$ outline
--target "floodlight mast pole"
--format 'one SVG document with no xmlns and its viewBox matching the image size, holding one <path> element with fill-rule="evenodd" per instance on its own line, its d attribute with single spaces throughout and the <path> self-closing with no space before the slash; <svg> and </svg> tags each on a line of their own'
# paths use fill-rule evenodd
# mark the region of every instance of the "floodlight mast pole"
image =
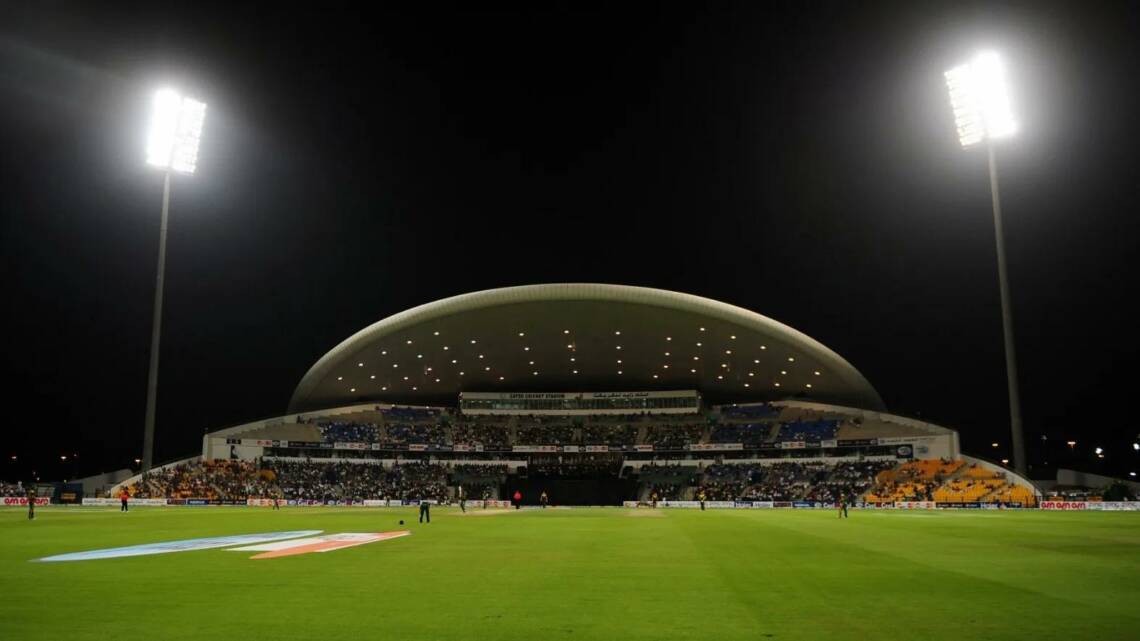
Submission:
<svg viewBox="0 0 1140 641">
<path fill-rule="evenodd" d="M 171 178 L 171 172 L 168 168 L 164 173 L 164 185 L 161 216 L 158 260 L 152 328 L 144 435 L 144 447 L 141 470 L 144 474 L 151 469 L 153 462 L 153 453 L 158 375 L 165 261 L 169 201 Z"/>
<path fill-rule="evenodd" d="M 999 285 L 1002 311 L 1004 342 L 1011 427 L 1011 441 L 1015 471 L 1023 476 L 1027 474 L 1024 434 L 1021 414 L 1012 316 L 1004 243 L 1004 238 L 995 147 L 991 139 L 987 143 L 998 266 Z"/>
</svg>

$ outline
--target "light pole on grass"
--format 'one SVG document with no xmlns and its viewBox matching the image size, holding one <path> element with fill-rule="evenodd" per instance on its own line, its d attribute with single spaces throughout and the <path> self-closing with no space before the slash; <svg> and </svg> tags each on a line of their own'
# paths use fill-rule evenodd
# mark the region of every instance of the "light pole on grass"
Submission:
<svg viewBox="0 0 1140 641">
<path fill-rule="evenodd" d="M 995 52 L 982 52 L 966 63 L 949 70 L 944 73 L 960 142 L 963 148 L 971 148 L 985 142 L 988 155 L 1002 313 L 1014 469 L 1023 476 L 1027 471 L 1027 466 L 1018 385 L 1012 316 L 1004 244 L 1004 239 L 995 149 L 995 140 L 1011 137 L 1017 130 L 1017 124 L 1013 117 L 1003 62 Z"/>
<path fill-rule="evenodd" d="M 146 162 L 164 171 L 164 185 L 161 214 L 159 247 L 150 354 L 142 463 L 142 472 L 148 471 L 152 467 L 159 358 L 168 212 L 172 173 L 192 175 L 196 168 L 198 151 L 206 108 L 206 104 L 183 96 L 178 92 L 170 89 L 161 89 L 154 94 L 146 151 Z"/>
</svg>

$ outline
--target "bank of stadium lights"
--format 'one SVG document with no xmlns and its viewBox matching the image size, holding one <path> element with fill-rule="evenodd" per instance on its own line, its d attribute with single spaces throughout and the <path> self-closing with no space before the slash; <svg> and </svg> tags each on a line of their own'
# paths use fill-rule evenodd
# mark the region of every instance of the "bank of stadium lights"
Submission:
<svg viewBox="0 0 1140 641">
<path fill-rule="evenodd" d="M 1006 138 L 1017 132 L 1017 124 L 1013 116 L 1004 65 L 999 55 L 994 52 L 980 52 L 971 61 L 953 68 L 944 73 L 960 144 L 966 148 L 994 139 Z"/>
<path fill-rule="evenodd" d="M 1009 287 L 1007 276 L 995 147 L 994 142 L 1012 136 L 1017 132 L 1018 126 L 1013 114 L 1004 63 L 998 53 L 987 51 L 979 53 L 970 61 L 946 71 L 944 75 L 949 92 L 950 104 L 960 144 L 964 148 L 970 148 L 985 142 L 987 147 L 998 266 L 999 287 L 1001 300 L 1010 415 L 1011 441 L 1015 469 L 1023 475 L 1026 471 L 1026 457 L 1018 388 Z"/>
<path fill-rule="evenodd" d="M 150 470 L 153 457 L 154 426 L 157 392 L 158 361 L 160 341 L 167 227 L 172 173 L 190 175 L 195 174 L 206 108 L 206 103 L 184 96 L 174 89 L 164 88 L 154 93 L 145 151 L 147 164 L 163 170 L 164 182 L 160 226 L 159 250 L 152 329 L 142 464 L 143 472 Z"/>
<path fill-rule="evenodd" d="M 411 345 L 413 344 L 413 340 L 409 339 L 405 341 L 407 345 Z"/>
<path fill-rule="evenodd" d="M 1103 448 L 1099 447 L 1095 447 L 1094 453 L 1098 455 L 1102 455 L 1103 453 Z"/>
<path fill-rule="evenodd" d="M 1134 451 L 1140 451 L 1140 443 L 1135 443 L 1135 441 L 1132 445 Z"/>
<path fill-rule="evenodd" d="M 338 381 L 342 381 L 343 380 L 343 376 L 338 376 L 337 379 Z"/>
<path fill-rule="evenodd" d="M 999 443 L 998 442 L 994 442 L 990 444 L 993 448 L 997 448 L 999 447 Z"/>
</svg>

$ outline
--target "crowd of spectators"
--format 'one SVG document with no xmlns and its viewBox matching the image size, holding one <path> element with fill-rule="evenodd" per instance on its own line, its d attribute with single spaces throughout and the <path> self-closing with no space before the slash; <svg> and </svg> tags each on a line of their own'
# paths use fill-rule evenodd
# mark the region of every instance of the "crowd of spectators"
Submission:
<svg viewBox="0 0 1140 641">
<path fill-rule="evenodd" d="M 510 435 L 506 426 L 499 424 L 491 424 L 464 420 L 452 424 L 452 440 L 453 444 L 482 445 L 484 450 L 505 450 L 510 449 Z"/>
<path fill-rule="evenodd" d="M 834 502 L 843 497 L 850 499 L 863 494 L 872 486 L 878 473 L 892 466 L 890 461 L 862 461 L 831 464 L 819 462 L 784 462 L 766 465 L 756 464 L 713 464 L 706 467 L 700 487 L 705 493 L 708 500 L 809 501 Z"/>
<path fill-rule="evenodd" d="M 587 460 L 573 461 L 533 461 L 528 467 L 528 475 L 533 476 L 568 479 L 595 479 L 619 476 L 621 469 L 621 460 Z"/>
<path fill-rule="evenodd" d="M 565 445 L 574 443 L 574 426 L 565 424 L 553 424 L 549 425 L 535 425 L 519 426 L 516 431 L 516 443 L 531 445 Z"/>
<path fill-rule="evenodd" d="M 338 461 L 323 462 L 264 459 L 260 465 L 251 461 L 229 461 L 192 462 L 145 474 L 139 482 L 127 490 L 136 498 L 201 498 L 213 500 L 237 500 L 279 497 L 287 500 L 354 501 L 369 499 L 428 499 L 445 500 L 448 496 L 447 468 L 441 465 L 415 462 L 398 464 L 387 470 L 379 464 Z"/>
<path fill-rule="evenodd" d="M 351 443 L 372 443 L 378 441 L 380 430 L 375 424 L 367 423 L 341 422 L 327 422 L 318 425 L 323 441 L 330 443 L 340 442 Z"/>
<path fill-rule="evenodd" d="M 619 425 L 600 423 L 589 423 L 582 426 L 580 441 L 583 445 L 621 445 L 635 443 L 639 427 L 631 425 Z"/>
<path fill-rule="evenodd" d="M 801 421 L 786 422 L 780 426 L 777 436 L 777 441 L 818 441 L 835 439 L 838 428 L 838 420 Z"/>
<path fill-rule="evenodd" d="M 704 432 L 704 426 L 696 424 L 683 424 L 679 425 L 653 425 L 648 428 L 646 439 L 648 443 L 659 449 L 670 449 L 679 450 L 684 449 L 689 444 L 699 442 Z"/>
<path fill-rule="evenodd" d="M 386 425 L 386 432 L 382 441 L 389 444 L 422 444 L 430 446 L 447 446 L 452 444 L 446 427 L 438 424 L 395 423 Z"/>
<path fill-rule="evenodd" d="M 710 437 L 710 443 L 742 443 L 746 446 L 756 447 L 768 440 L 771 426 L 767 424 L 719 424 L 713 428 Z"/>
<path fill-rule="evenodd" d="M 269 486 L 257 465 L 253 461 L 216 460 L 207 462 L 195 461 L 144 473 L 139 482 L 128 489 L 128 493 L 137 498 L 202 498 L 214 500 L 237 499 L 265 495 Z"/>
<path fill-rule="evenodd" d="M 21 497 L 26 495 L 27 491 L 25 487 L 20 483 L 11 483 L 0 481 L 0 497 Z"/>
<path fill-rule="evenodd" d="M 664 500 L 680 500 L 683 492 L 686 486 L 676 483 L 648 483 L 645 495 L 649 500 L 659 501 Z"/>
</svg>

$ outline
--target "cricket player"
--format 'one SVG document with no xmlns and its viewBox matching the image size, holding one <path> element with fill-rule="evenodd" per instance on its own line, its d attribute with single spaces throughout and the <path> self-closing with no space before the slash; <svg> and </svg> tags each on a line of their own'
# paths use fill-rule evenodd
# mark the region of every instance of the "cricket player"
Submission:
<svg viewBox="0 0 1140 641">
<path fill-rule="evenodd" d="M 419 522 L 424 524 L 426 516 L 427 523 L 431 524 L 430 523 L 430 504 L 427 499 L 423 499 L 420 503 L 419 508 Z"/>
</svg>

